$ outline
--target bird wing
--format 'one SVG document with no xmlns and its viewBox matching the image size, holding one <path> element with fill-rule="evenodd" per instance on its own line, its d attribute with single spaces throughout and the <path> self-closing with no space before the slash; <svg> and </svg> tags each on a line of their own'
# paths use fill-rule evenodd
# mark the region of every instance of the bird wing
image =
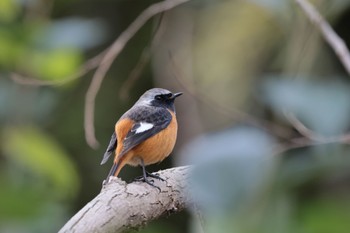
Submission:
<svg viewBox="0 0 350 233">
<path fill-rule="evenodd" d="M 151 111 L 147 112 L 143 111 L 138 114 L 131 115 L 131 119 L 135 122 L 125 138 L 123 144 L 123 148 L 118 157 L 121 157 L 133 148 L 141 143 L 147 139 L 158 133 L 169 125 L 172 119 L 172 116 L 168 110 L 161 108 Z"/>
<path fill-rule="evenodd" d="M 109 144 L 104 154 L 103 159 L 101 162 L 101 165 L 106 163 L 109 158 L 114 152 L 117 146 L 117 140 L 116 133 L 114 132 L 111 137 Z"/>
</svg>

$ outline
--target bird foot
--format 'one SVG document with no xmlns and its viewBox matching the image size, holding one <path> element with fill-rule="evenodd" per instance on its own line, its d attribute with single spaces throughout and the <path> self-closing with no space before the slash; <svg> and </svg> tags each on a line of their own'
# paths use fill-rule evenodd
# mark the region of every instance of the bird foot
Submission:
<svg viewBox="0 0 350 233">
<path fill-rule="evenodd" d="M 153 173 L 155 174 L 151 173 L 150 173 L 146 171 L 146 173 L 147 177 L 151 177 L 162 181 L 165 181 L 165 179 L 164 179 L 161 177 L 160 177 L 158 173 Z"/>
<path fill-rule="evenodd" d="M 153 187 L 157 188 L 159 191 L 160 193 L 161 191 L 161 190 L 158 186 L 154 185 L 154 180 L 150 179 L 149 179 L 146 177 L 141 176 L 136 178 L 135 177 L 134 181 L 139 182 L 144 182 L 148 184 Z"/>
</svg>

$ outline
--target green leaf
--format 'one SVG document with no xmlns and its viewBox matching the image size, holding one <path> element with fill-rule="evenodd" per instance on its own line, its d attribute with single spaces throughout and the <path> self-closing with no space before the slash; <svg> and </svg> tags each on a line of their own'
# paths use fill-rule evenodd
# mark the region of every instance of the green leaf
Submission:
<svg viewBox="0 0 350 233">
<path fill-rule="evenodd" d="M 80 52 L 74 49 L 61 48 L 47 51 L 32 51 L 32 53 L 28 54 L 28 58 L 27 69 L 37 77 L 42 79 L 53 80 L 59 80 L 74 73 L 79 66 L 82 60 L 82 56 Z"/>
<path fill-rule="evenodd" d="M 1 0 L 0 3 L 0 21 L 11 21 L 16 17 L 19 12 L 19 8 L 18 1 L 10 0 Z"/>
<path fill-rule="evenodd" d="M 17 187 L 13 184 L 8 181 L 8 179 L 4 179 L 5 176 L 7 178 L 3 172 L 0 180 L 0 184 L 2 188 L 0 190 L 0 219 L 4 221 L 12 219 L 19 219 L 34 218 L 38 215 L 40 210 L 46 202 L 42 200 L 41 196 L 38 194 L 38 190 L 36 188 L 25 186 L 27 187 Z"/>
<path fill-rule="evenodd" d="M 32 126 L 28 126 L 24 127 L 15 127 L 4 130 L 3 139 L 4 154 L 6 155 L 9 160 L 14 162 L 20 166 L 25 171 L 42 178 L 48 182 L 52 187 L 52 194 L 62 198 L 70 197 L 76 194 L 79 187 L 79 180 L 78 175 L 71 160 L 69 158 L 67 154 L 59 144 L 46 133 Z"/>
<path fill-rule="evenodd" d="M 304 233 L 348 233 L 350 228 L 350 200 L 348 197 L 338 198 L 332 197 L 334 198 L 319 198 L 315 200 L 309 200 L 304 207 L 301 212 L 301 225 Z"/>
</svg>

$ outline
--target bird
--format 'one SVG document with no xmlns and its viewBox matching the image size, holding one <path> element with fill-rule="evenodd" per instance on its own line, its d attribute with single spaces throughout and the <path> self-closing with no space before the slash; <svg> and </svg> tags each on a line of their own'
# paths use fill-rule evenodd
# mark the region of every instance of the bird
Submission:
<svg viewBox="0 0 350 233">
<path fill-rule="evenodd" d="M 101 165 L 106 163 L 110 156 L 114 153 L 114 158 L 113 165 L 104 183 L 109 183 L 112 176 L 117 176 L 125 165 L 137 166 L 141 166 L 143 172 L 141 177 L 135 180 L 144 182 L 159 189 L 159 188 L 152 183 L 155 182 L 148 177 L 165 180 L 158 175 L 147 172 L 145 166 L 161 162 L 173 151 L 177 137 L 177 131 L 178 127 L 174 102 L 176 98 L 182 95 L 182 92 L 174 93 L 162 88 L 152 88 L 144 93 L 132 107 L 122 115 L 115 125 L 114 130 L 109 143 L 101 161 Z"/>
</svg>

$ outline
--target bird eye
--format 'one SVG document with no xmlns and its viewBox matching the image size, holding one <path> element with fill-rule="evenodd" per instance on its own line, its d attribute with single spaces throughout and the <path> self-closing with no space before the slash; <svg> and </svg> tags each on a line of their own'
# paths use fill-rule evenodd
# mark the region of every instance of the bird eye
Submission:
<svg viewBox="0 0 350 233">
<path fill-rule="evenodd" d="M 160 95 L 156 95 L 155 98 L 157 100 L 162 100 L 162 97 Z"/>
</svg>

